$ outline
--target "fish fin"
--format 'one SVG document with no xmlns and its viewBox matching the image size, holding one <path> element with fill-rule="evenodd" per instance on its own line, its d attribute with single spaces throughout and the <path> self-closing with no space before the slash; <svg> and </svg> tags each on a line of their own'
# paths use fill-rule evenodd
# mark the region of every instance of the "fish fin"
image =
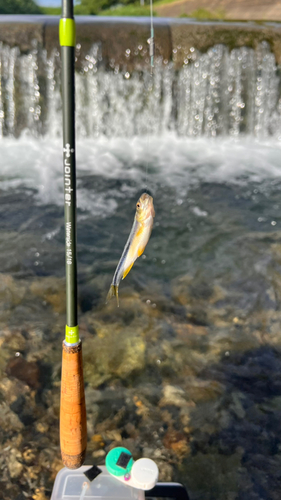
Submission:
<svg viewBox="0 0 281 500">
<path fill-rule="evenodd" d="M 144 229 L 142 224 L 141 224 L 135 236 L 136 237 L 138 237 L 142 235 Z"/>
<path fill-rule="evenodd" d="M 124 272 L 122 279 L 123 280 L 127 275 L 130 271 L 134 263 L 134 261 Z"/>
<path fill-rule="evenodd" d="M 143 253 L 145 249 L 145 245 L 144 247 L 140 247 L 138 250 L 138 257 L 140 257 Z"/>
<path fill-rule="evenodd" d="M 107 295 L 107 299 L 106 302 L 112 298 L 112 297 L 116 296 L 117 301 L 117 305 L 119 308 L 119 299 L 118 290 L 119 286 L 117 285 L 113 285 L 113 283 L 110 287 L 109 291 Z"/>
</svg>

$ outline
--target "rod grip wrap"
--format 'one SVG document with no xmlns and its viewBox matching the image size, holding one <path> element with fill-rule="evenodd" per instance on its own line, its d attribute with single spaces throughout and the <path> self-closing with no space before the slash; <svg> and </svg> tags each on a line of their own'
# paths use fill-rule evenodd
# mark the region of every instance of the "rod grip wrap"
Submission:
<svg viewBox="0 0 281 500">
<path fill-rule="evenodd" d="M 65 466 L 71 469 L 78 469 L 83 463 L 85 458 L 87 442 L 87 433 L 86 412 L 83 375 L 82 360 L 82 345 L 81 340 L 77 345 L 70 346 L 63 342 L 62 364 L 61 387 L 60 422 L 60 440 L 62 460 Z"/>
<path fill-rule="evenodd" d="M 60 19 L 59 28 L 59 34 L 60 46 L 66 46 L 75 47 L 76 39 L 76 28 L 74 19 L 66 18 L 62 18 Z"/>
<path fill-rule="evenodd" d="M 69 344 L 74 344 L 78 342 L 79 342 L 79 326 L 70 327 L 66 325 L 65 330 L 65 341 Z"/>
</svg>

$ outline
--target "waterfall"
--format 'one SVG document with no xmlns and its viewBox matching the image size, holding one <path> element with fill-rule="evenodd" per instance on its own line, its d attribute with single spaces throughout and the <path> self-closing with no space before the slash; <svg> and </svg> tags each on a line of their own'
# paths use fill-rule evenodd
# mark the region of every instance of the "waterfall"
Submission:
<svg viewBox="0 0 281 500">
<path fill-rule="evenodd" d="M 229 50 L 225 45 L 216 45 L 203 54 L 191 47 L 180 68 L 171 61 L 156 58 L 154 74 L 150 75 L 149 69 L 131 69 L 114 64 L 108 65 L 103 61 L 101 44 L 95 44 L 82 61 L 76 73 L 76 112 L 78 137 L 115 136 L 132 136 L 150 133 L 158 136 L 170 130 L 182 136 L 196 137 L 205 136 L 214 137 L 220 135 L 236 137 L 245 134 L 261 138 L 274 137 L 281 141 L 281 114 L 280 77 L 277 64 L 268 44 L 263 41 L 256 50 L 246 47 Z M 54 138 L 61 135 L 60 56 L 56 49 L 50 56 L 34 43 L 31 52 L 22 55 L 17 47 L 13 48 L 0 44 L 0 137 L 11 136 L 17 137 L 24 132 L 34 136 L 47 135 Z M 77 46 L 78 53 L 82 47 Z"/>
</svg>

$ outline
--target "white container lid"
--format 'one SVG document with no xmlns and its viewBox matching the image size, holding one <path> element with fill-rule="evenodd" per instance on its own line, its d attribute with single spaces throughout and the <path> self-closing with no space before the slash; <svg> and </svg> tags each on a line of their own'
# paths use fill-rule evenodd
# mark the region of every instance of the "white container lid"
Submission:
<svg viewBox="0 0 281 500">
<path fill-rule="evenodd" d="M 153 488 L 157 482 L 158 478 L 159 472 L 158 468 L 156 464 L 153 460 L 146 458 L 142 458 L 134 462 L 132 469 L 131 476 L 135 487 L 144 490 L 149 490 Z"/>
<path fill-rule="evenodd" d="M 88 481 L 84 473 L 92 467 L 88 465 L 75 470 L 64 468 L 57 474 L 51 498 L 51 500 L 80 500 L 85 482 L 89 483 L 89 486 L 86 491 L 85 500 L 145 500 L 143 491 L 128 487 L 126 484 L 121 482 L 117 479 L 110 475 L 105 466 L 99 466 L 103 473 L 99 475 L 92 482 Z"/>
</svg>

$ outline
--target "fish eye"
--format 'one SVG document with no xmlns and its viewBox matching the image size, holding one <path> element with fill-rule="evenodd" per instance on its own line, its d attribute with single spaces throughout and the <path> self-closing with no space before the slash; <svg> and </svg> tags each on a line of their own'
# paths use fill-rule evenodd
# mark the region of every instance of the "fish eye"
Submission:
<svg viewBox="0 0 281 500">
<path fill-rule="evenodd" d="M 140 203 L 137 203 L 136 206 L 138 208 L 140 208 Z"/>
</svg>

